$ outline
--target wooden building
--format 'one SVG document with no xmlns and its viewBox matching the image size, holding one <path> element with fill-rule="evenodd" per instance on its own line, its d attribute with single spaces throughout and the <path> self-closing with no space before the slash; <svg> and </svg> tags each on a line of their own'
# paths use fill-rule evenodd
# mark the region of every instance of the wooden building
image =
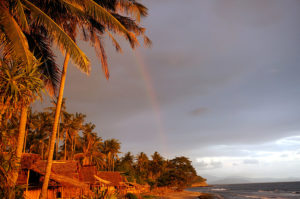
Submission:
<svg viewBox="0 0 300 199">
<path fill-rule="evenodd" d="M 90 193 L 87 184 L 79 181 L 79 164 L 75 161 L 53 161 L 49 184 L 48 191 L 48 199 L 63 198 L 79 198 L 84 195 L 89 195 Z M 47 162 L 46 160 L 41 160 L 37 154 L 23 154 L 21 161 L 21 169 L 19 173 L 17 184 L 20 185 L 26 185 L 26 189 L 24 193 L 26 198 L 34 199 L 38 199 L 41 191 L 42 183 L 44 178 Z"/>
</svg>

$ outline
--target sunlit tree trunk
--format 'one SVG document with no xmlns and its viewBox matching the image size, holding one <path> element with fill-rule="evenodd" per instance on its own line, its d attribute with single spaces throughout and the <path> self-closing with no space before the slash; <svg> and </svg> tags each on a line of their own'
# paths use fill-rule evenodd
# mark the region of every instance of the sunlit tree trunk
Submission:
<svg viewBox="0 0 300 199">
<path fill-rule="evenodd" d="M 56 148 L 56 157 L 55 155 L 56 159 L 58 159 L 58 152 L 60 137 L 60 133 L 59 135 L 60 131 L 60 121 L 58 125 L 57 135 Z"/>
<path fill-rule="evenodd" d="M 65 137 L 65 141 L 64 154 L 64 160 L 68 159 L 67 158 L 67 135 L 68 131 L 66 131 Z"/>
<path fill-rule="evenodd" d="M 28 132 L 29 131 L 25 129 L 24 143 L 23 146 L 23 153 L 27 152 L 26 151 L 26 143 Z"/>
<path fill-rule="evenodd" d="M 27 105 L 23 105 L 21 109 L 20 121 L 19 128 L 19 133 L 17 142 L 16 153 L 16 168 L 14 168 L 14 170 L 12 174 L 12 185 L 15 185 L 18 177 L 18 173 L 21 160 L 22 153 L 24 142 L 25 135 L 26 129 L 27 113 L 28 107 Z"/>
<path fill-rule="evenodd" d="M 58 98 L 56 108 L 54 121 L 50 144 L 49 149 L 47 164 L 45 176 L 43 184 L 42 189 L 40 196 L 40 199 L 44 199 L 47 198 L 47 192 L 49 180 L 51 172 L 51 170 L 53 159 L 54 150 L 56 138 L 56 134 L 57 132 L 60 114 L 63 97 L 63 93 L 65 84 L 66 77 L 68 64 L 70 58 L 70 54 L 67 52 L 65 57 L 62 74 L 61 76 L 61 80 Z"/>
</svg>

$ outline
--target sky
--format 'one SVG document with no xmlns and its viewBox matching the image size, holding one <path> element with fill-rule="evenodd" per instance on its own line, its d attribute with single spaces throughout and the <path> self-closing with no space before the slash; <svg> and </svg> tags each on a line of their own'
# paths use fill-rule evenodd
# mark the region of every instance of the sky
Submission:
<svg viewBox="0 0 300 199">
<path fill-rule="evenodd" d="M 99 135 L 104 139 L 115 138 L 120 140 L 123 152 L 131 151 L 135 154 L 142 151 L 150 155 L 156 150 L 168 158 L 185 155 L 191 159 L 199 175 L 212 175 L 221 177 L 232 176 L 255 177 L 275 177 L 279 178 L 294 177 L 300 178 L 300 122 L 300 55 L 300 0 L 294 0 L 148 0 L 141 1 L 149 8 L 149 16 L 141 21 L 146 30 L 154 45 L 150 48 L 141 47 L 132 52 L 127 42 L 122 40 L 123 54 L 116 53 L 108 38 L 105 42 L 112 77 L 107 81 L 102 73 L 100 61 L 96 56 L 92 47 L 82 42 L 78 43 L 89 57 L 92 64 L 91 76 L 84 75 L 73 65 L 69 67 L 65 92 L 68 112 L 81 112 L 87 114 L 87 121 L 93 122 Z M 60 56 L 58 61 L 63 62 Z"/>
</svg>

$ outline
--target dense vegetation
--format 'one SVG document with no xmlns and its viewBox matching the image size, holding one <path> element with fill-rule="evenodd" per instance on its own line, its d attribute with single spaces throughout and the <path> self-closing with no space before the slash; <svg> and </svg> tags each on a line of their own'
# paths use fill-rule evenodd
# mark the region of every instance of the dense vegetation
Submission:
<svg viewBox="0 0 300 199">
<path fill-rule="evenodd" d="M 100 60 L 106 78 L 109 78 L 108 64 L 103 42 L 103 35 L 106 34 L 118 52 L 123 51 L 115 36 L 126 39 L 132 49 L 139 45 L 138 37 L 142 38 L 146 46 L 150 45 L 151 41 L 145 34 L 145 28 L 140 25 L 140 18 L 147 16 L 148 12 L 147 8 L 135 0 L 58 0 L 54 1 L 32 0 L 0 0 L 0 7 L 0 144 L 0 198 L 20 198 L 18 189 L 15 189 L 22 153 L 26 152 L 40 154 L 42 159 L 47 159 L 47 166 L 40 198 L 45 198 L 53 159 L 77 160 L 84 164 L 95 164 L 99 170 L 116 171 L 122 171 L 132 181 L 151 184 L 153 186 L 170 186 L 183 187 L 197 178 L 196 173 L 189 160 L 184 157 L 179 157 L 172 160 L 165 160 L 157 151 L 148 159 L 147 154 L 141 153 L 135 158 L 130 152 L 119 158 L 121 144 L 117 139 L 102 140 L 95 131 L 95 125 L 85 121 L 85 115 L 80 113 L 71 114 L 66 111 L 63 95 L 68 64 L 70 59 L 83 72 L 89 74 L 91 69 L 89 59 L 76 44 L 76 40 L 79 35 L 93 46 Z M 30 107 L 34 101 L 42 98 L 44 90 L 54 99 L 53 106 L 41 112 L 33 112 Z M 65 58 L 63 65 L 59 66 L 56 62 L 53 46 L 59 47 Z"/>
<path fill-rule="evenodd" d="M 81 113 L 71 113 L 67 112 L 64 99 L 62 106 L 61 119 L 59 126 L 57 144 L 55 148 L 55 159 L 70 160 L 76 160 L 80 161 L 82 165 L 96 165 L 98 170 L 111 171 L 120 171 L 127 177 L 128 181 L 143 184 L 147 183 L 154 187 L 166 186 L 171 187 L 176 187 L 181 189 L 196 181 L 201 181 L 205 180 L 198 176 L 189 159 L 185 157 L 177 157 L 168 161 L 157 152 L 153 152 L 150 159 L 143 151 L 135 156 L 130 151 L 120 156 L 121 143 L 116 139 L 112 139 L 104 140 L 98 136 L 99 133 L 95 131 L 95 125 L 86 121 L 86 116 Z M 35 112 L 29 110 L 26 135 L 26 142 L 23 152 L 40 154 L 42 159 L 46 159 L 49 148 L 49 140 L 51 133 L 51 125 L 53 121 L 55 108 L 50 106 L 43 112 Z M 19 119 L 12 117 L 5 125 L 6 132 L 12 135 L 16 135 L 18 131 L 14 124 Z M 12 136 L 7 141 L 13 143 L 15 138 Z"/>
</svg>

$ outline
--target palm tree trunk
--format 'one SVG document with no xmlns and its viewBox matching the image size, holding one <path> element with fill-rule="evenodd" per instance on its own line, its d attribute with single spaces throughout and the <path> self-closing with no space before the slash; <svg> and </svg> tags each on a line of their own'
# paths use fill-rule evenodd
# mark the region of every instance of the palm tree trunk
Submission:
<svg viewBox="0 0 300 199">
<path fill-rule="evenodd" d="M 28 129 L 27 131 L 26 129 L 24 139 L 23 149 L 23 153 L 27 152 L 26 151 L 26 142 L 28 133 Z"/>
<path fill-rule="evenodd" d="M 22 152 L 24 143 L 24 139 L 26 130 L 27 114 L 28 107 L 27 105 L 23 105 L 21 109 L 20 123 L 19 126 L 19 133 L 17 142 L 16 155 L 16 167 L 13 172 L 12 175 L 12 185 L 13 187 L 16 183 L 18 176 L 19 167 L 21 160 Z"/>
<path fill-rule="evenodd" d="M 56 155 L 55 156 L 57 160 L 58 158 L 58 152 L 60 137 L 59 132 L 60 134 L 59 130 L 60 126 L 60 121 L 59 121 L 57 133 L 56 149 Z"/>
<path fill-rule="evenodd" d="M 58 127 L 59 119 L 61 108 L 63 97 L 64 88 L 65 84 L 66 76 L 68 64 L 70 58 L 70 54 L 67 52 L 66 52 L 61 79 L 60 87 L 59 92 L 57 103 L 54 120 L 53 129 L 51 137 L 51 141 L 50 143 L 48 157 L 46 171 L 44 180 L 41 193 L 40 195 L 40 199 L 44 199 L 47 198 L 47 192 L 49 180 L 51 172 L 52 163 L 53 159 L 54 147 L 55 147 L 56 135 Z"/>
<path fill-rule="evenodd" d="M 66 151 L 67 145 L 67 135 L 68 131 L 66 131 L 65 140 L 64 154 L 64 160 L 66 160 L 67 156 L 67 149 Z"/>
<path fill-rule="evenodd" d="M 42 151 L 41 149 L 42 160 L 44 160 L 44 142 L 42 140 Z"/>
</svg>

